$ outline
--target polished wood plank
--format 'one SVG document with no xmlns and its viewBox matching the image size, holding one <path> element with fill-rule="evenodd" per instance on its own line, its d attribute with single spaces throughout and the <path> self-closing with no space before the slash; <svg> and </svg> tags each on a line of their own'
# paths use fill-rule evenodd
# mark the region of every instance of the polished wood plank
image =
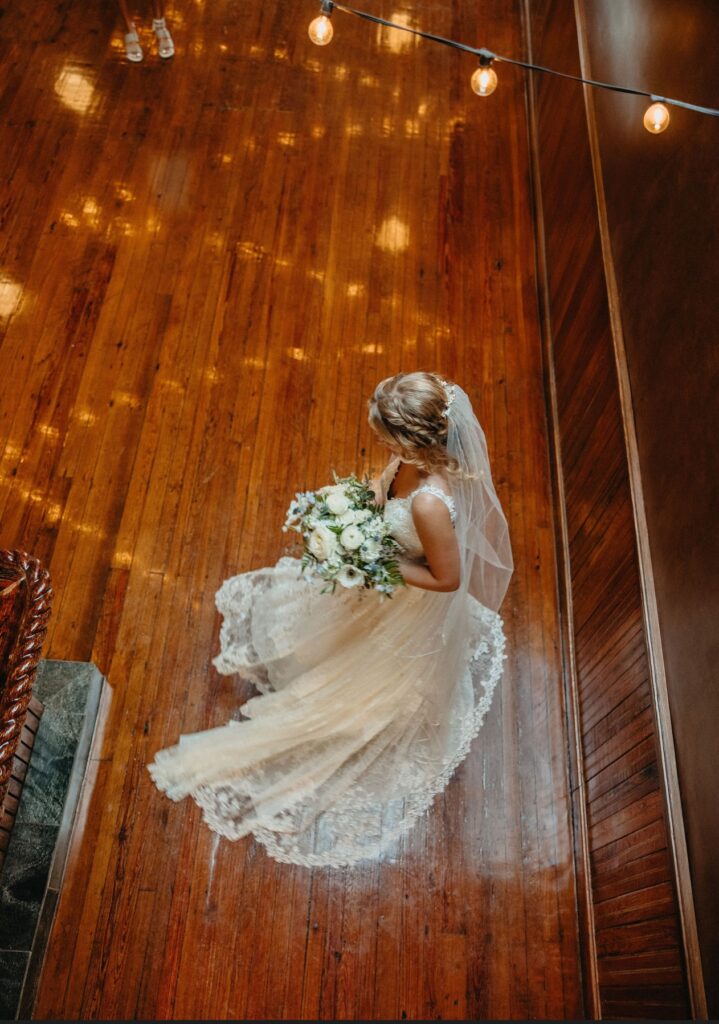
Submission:
<svg viewBox="0 0 719 1024">
<path fill-rule="evenodd" d="M 116 11 L 42 2 L 27 20 L 9 8 L 0 21 L 0 107 L 8 129 L 8 204 L 0 255 L 9 304 L 0 321 L 0 357 L 14 372 L 0 376 L 0 533 L 49 561 L 58 595 L 50 640 L 51 657 L 94 659 L 108 677 L 108 690 L 35 1011 L 37 1018 L 204 1019 L 577 1018 L 582 1008 L 555 565 L 522 75 L 507 67 L 491 104 L 470 94 L 468 62 L 439 48 L 410 43 L 338 14 L 333 47 L 321 52 L 306 40 L 307 10 L 300 5 L 192 4 L 167 8 L 178 51 L 169 64 L 153 56 L 146 18 L 140 28 L 147 61 L 135 68 L 123 60 Z M 212 596 L 224 577 L 275 561 L 289 546 L 279 527 L 293 491 L 325 482 L 331 472 L 378 470 L 384 459 L 366 424 L 366 400 L 379 378 L 413 368 L 436 368 L 466 385 L 486 429 L 498 489 L 510 522 L 517 570 L 504 608 L 509 658 L 490 713 L 469 757 L 426 818 L 383 861 L 337 872 L 276 864 L 250 839 L 231 844 L 210 834 L 194 804 L 172 805 L 153 788 L 144 765 L 179 734 L 225 723 L 252 688 L 213 672 L 219 623 Z M 522 34 L 516 5 L 498 0 L 458 12 L 444 1 L 407 15 L 428 28 L 521 54 Z"/>
</svg>

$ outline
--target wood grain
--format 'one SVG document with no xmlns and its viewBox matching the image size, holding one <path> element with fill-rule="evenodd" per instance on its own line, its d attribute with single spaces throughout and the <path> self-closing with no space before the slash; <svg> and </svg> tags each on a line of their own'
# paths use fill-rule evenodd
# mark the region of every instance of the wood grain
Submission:
<svg viewBox="0 0 719 1024">
<path fill-rule="evenodd" d="M 541 251 L 545 339 L 556 442 L 557 476 L 564 521 L 560 536 L 570 612 L 566 626 L 573 665 L 575 754 L 569 766 L 579 805 L 576 816 L 578 853 L 585 866 L 588 897 L 582 923 L 583 945 L 596 951 L 584 972 L 595 1016 L 676 1019 L 691 1016 L 691 1005 L 664 787 L 658 760 L 658 720 L 651 682 L 638 549 L 623 420 L 631 411 L 622 408 L 611 328 L 589 140 L 582 93 L 560 79 L 536 78 L 532 101 L 536 193 L 541 210 Z M 534 61 L 580 75 L 576 23 L 563 4 L 546 0 L 526 6 Z"/>
<path fill-rule="evenodd" d="M 719 1013 L 718 957 L 719 890 L 715 883 L 712 856 L 719 830 L 719 818 L 711 785 L 713 737 L 709 733 L 719 711 L 712 657 L 719 592 L 713 567 L 719 554 L 715 524 L 719 510 L 715 450 L 711 441 L 719 422 L 713 382 L 719 367 L 712 339 L 719 316 L 714 263 L 702 257 L 711 247 L 710 225 L 717 210 L 717 141 L 704 116 L 674 119 L 672 134 L 657 148 L 645 132 L 637 132 L 634 146 L 617 145 L 617 124 L 607 103 L 587 97 L 587 116 L 597 183 L 597 198 L 633 498 L 658 739 L 659 768 L 663 781 L 692 1012 L 699 1019 Z M 638 41 L 635 31 L 620 32 L 606 5 L 576 3 L 583 74 L 591 77 L 591 69 L 610 49 L 617 75 L 625 75 Z M 719 12 L 705 0 L 694 5 L 692 41 L 675 90 L 700 94 L 717 92 L 717 67 L 705 56 L 714 52 L 719 34 Z M 668 38 L 684 28 L 684 8 L 670 0 L 662 0 L 660 7 L 652 6 L 651 62 L 643 73 L 657 76 L 666 67 Z M 659 166 L 672 168 L 649 199 Z M 647 290 L 662 297 L 662 303 L 646 303 Z M 689 343 L 680 347 L 672 342 L 677 330 Z M 676 262 L 682 272 L 676 275 L 669 267 Z M 695 150 L 702 160 L 687 158 Z"/>
<path fill-rule="evenodd" d="M 325 52 L 310 45 L 305 30 L 311 13 L 301 4 L 197 3 L 167 7 L 178 52 L 169 64 L 152 55 L 146 16 L 140 28 L 147 61 L 132 67 L 122 57 L 119 17 L 113 7 L 41 2 L 30 12 L 8 7 L 0 21 L 0 105 L 10 139 L 3 159 L 9 172 L 2 244 L 3 306 L 0 390 L 1 542 L 27 546 L 51 566 L 56 595 L 49 656 L 96 661 L 110 683 L 35 1009 L 36 1018 L 500 1018 L 577 1019 L 582 1013 L 563 683 L 558 647 L 555 561 L 522 74 L 507 67 L 492 101 L 479 101 L 468 88 L 473 63 L 435 46 L 413 46 L 337 13 L 335 41 Z M 366 424 L 366 401 L 378 380 L 401 369 L 434 368 L 465 385 L 486 428 L 497 488 L 509 519 L 517 568 L 504 608 L 509 658 L 481 735 L 447 790 L 391 857 L 349 871 L 311 870 L 276 864 L 252 840 L 217 842 L 192 803 L 174 805 L 154 790 L 144 765 L 181 734 L 225 722 L 251 689 L 213 672 L 219 624 L 212 595 L 226 576 L 274 562 L 286 550 L 280 522 L 293 491 L 327 482 L 331 471 L 378 471 L 385 461 Z M 501 0 L 462 9 L 442 0 L 408 15 L 422 27 L 522 53 L 517 5 Z"/>
</svg>

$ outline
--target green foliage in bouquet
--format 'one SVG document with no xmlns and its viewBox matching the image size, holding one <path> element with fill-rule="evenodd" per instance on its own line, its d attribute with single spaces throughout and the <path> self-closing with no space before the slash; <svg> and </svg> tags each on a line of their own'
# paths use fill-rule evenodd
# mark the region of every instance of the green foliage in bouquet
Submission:
<svg viewBox="0 0 719 1024">
<path fill-rule="evenodd" d="M 406 585 L 397 561 L 400 546 L 391 535 L 383 514 L 382 506 L 378 504 L 367 477 L 360 481 L 354 474 L 340 478 L 333 472 L 334 483 L 316 491 L 298 492 L 289 508 L 283 530 L 291 530 L 300 534 L 304 542 L 302 571 L 308 571 L 327 581 L 323 591 L 334 592 L 338 583 L 345 588 L 373 589 L 386 596 L 391 596 L 397 587 Z"/>
</svg>

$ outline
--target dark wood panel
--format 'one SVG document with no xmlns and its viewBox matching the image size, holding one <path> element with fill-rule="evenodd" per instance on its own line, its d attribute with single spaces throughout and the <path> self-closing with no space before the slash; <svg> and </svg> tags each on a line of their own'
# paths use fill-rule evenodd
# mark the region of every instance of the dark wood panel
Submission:
<svg viewBox="0 0 719 1024">
<path fill-rule="evenodd" d="M 675 948 L 627 955 L 606 956 L 602 961 L 601 968 L 603 981 L 609 986 L 645 984 L 649 985 L 660 984 L 680 984 L 682 976 L 682 965 Z"/>
<path fill-rule="evenodd" d="M 623 343 L 633 400 L 637 463 L 640 473 L 665 680 L 667 721 L 671 715 L 671 741 L 676 750 L 676 791 L 686 838 L 685 877 L 691 881 L 693 907 L 687 914 L 693 936 L 692 959 L 701 957 L 708 1017 L 719 1017 L 719 889 L 714 852 L 719 844 L 719 812 L 714 785 L 714 732 L 719 713 L 719 689 L 716 685 L 716 625 L 719 615 L 719 545 L 716 527 L 719 516 L 719 465 L 715 440 L 719 428 L 718 379 L 719 279 L 715 255 L 719 197 L 719 143 L 715 119 L 677 109 L 669 130 L 657 138 L 631 129 L 641 115 L 641 101 L 611 103 L 605 95 L 596 97 L 596 122 L 606 201 L 607 231 L 621 303 Z M 695 0 L 688 5 L 678 0 L 637 0 L 631 21 L 620 25 L 612 0 L 583 3 L 588 68 L 626 80 L 637 71 L 636 54 L 641 49 L 642 81 L 671 83 L 671 95 L 695 98 L 719 95 L 719 67 L 714 57 L 719 45 L 719 8 L 710 0 Z M 675 39 L 682 38 L 683 59 L 670 71 Z M 699 963 L 693 972 L 702 980 Z"/>
<path fill-rule="evenodd" d="M 651 727 L 652 711 L 651 695 L 646 680 L 643 680 L 615 707 L 610 710 L 584 736 L 586 755 L 585 763 L 588 777 L 613 761 L 624 752 L 631 750 L 635 744 L 646 738 L 647 730 Z M 636 680 L 629 680 L 627 686 L 635 685 Z"/>
<path fill-rule="evenodd" d="M 614 868 L 605 866 L 601 874 L 601 884 L 597 883 L 594 887 L 594 897 L 597 902 L 625 893 L 637 891 L 642 885 L 650 886 L 671 878 L 671 867 L 666 849 L 662 849 L 643 855 L 628 863 L 623 862 Z"/>
<path fill-rule="evenodd" d="M 612 799 L 612 793 L 619 790 L 628 782 L 634 780 L 637 774 L 651 771 L 655 763 L 655 751 L 653 737 L 649 736 L 627 751 L 625 756 L 613 762 L 604 769 L 587 780 L 587 794 L 595 812 L 599 811 L 603 803 Z"/>
<path fill-rule="evenodd" d="M 657 761 L 656 714 L 651 689 L 634 518 L 618 380 L 610 322 L 588 133 L 581 91 L 561 81 L 537 75 L 533 90 L 537 182 L 543 232 L 540 264 L 544 269 L 543 301 L 547 328 L 548 381 L 553 381 L 554 421 L 566 530 L 561 534 L 572 608 L 571 630 L 576 701 L 578 758 L 573 764 L 573 787 L 583 783 L 585 832 L 578 834 L 578 845 L 586 844 L 590 875 L 588 882 L 596 936 L 598 1013 L 651 1018 L 660 1010 L 673 1020 L 690 1013 L 675 881 L 668 853 L 664 801 Z M 533 59 L 570 73 L 580 74 L 575 13 L 557 0 L 534 0 L 526 6 Z M 622 963 L 620 976 L 611 973 L 611 962 Z"/>
<path fill-rule="evenodd" d="M 636 952 L 676 947 L 679 937 L 675 916 L 671 915 L 597 930 L 597 945 L 599 956 Z"/>
<path fill-rule="evenodd" d="M 666 850 L 666 834 L 662 817 L 657 818 L 631 833 L 612 840 L 603 846 L 592 850 L 591 859 L 597 875 L 603 878 L 611 878 L 614 871 L 619 871 L 625 864 L 631 872 L 636 869 L 636 862 L 660 850 Z"/>
<path fill-rule="evenodd" d="M 667 880 L 653 885 L 644 884 L 640 889 L 596 902 L 595 907 L 597 927 L 599 931 L 619 925 L 652 920 L 663 914 L 671 914 L 673 907 L 673 897 L 671 881 Z"/>
<path fill-rule="evenodd" d="M 644 656 L 644 648 L 641 623 L 634 623 L 630 621 L 624 629 L 618 632 L 620 636 L 610 635 L 610 639 L 616 642 L 615 647 L 609 642 L 595 649 L 595 670 L 591 667 L 592 663 L 588 658 L 584 658 L 585 684 L 585 693 L 582 705 L 582 725 L 585 730 L 591 729 L 602 715 L 610 712 L 625 698 L 627 683 L 631 680 L 636 681 L 637 661 Z M 607 656 L 611 650 L 613 660 L 612 680 L 609 686 L 592 685 L 592 675 L 596 677 L 597 684 L 601 683 Z"/>
<path fill-rule="evenodd" d="M 636 686 L 620 704 L 613 708 L 588 732 L 591 748 L 587 752 L 585 763 L 586 778 L 590 778 L 633 749 L 635 745 L 643 741 L 650 730 L 653 714 L 646 681 L 642 681 L 635 685 L 635 681 L 629 681 L 628 685 Z"/>
<path fill-rule="evenodd" d="M 658 779 L 656 763 L 653 755 L 649 762 L 604 794 L 593 799 L 590 797 L 591 814 L 590 819 L 592 826 L 615 812 L 623 809 L 627 806 L 633 804 L 642 797 L 658 789 Z M 630 760 L 635 748 L 633 748 L 621 758 L 622 764 Z"/>
<path fill-rule="evenodd" d="M 645 1013 L 653 1019 L 683 1019 L 681 1013 L 682 986 L 648 986 L 646 1001 L 646 1009 L 638 1013 L 632 994 L 632 987 L 609 988 L 606 1000 L 606 1014 L 609 1019 L 643 1019 Z"/>
<path fill-rule="evenodd" d="M 608 843 L 612 842 L 617 838 L 631 835 L 661 816 L 663 807 L 662 795 L 656 787 L 652 792 L 600 822 L 596 823 L 590 833 L 590 844 L 592 850 L 598 850 Z"/>
</svg>

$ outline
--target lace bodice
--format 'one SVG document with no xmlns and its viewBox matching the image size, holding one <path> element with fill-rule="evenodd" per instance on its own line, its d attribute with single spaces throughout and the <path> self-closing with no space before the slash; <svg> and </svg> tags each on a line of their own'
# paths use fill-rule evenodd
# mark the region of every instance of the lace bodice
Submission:
<svg viewBox="0 0 719 1024">
<path fill-rule="evenodd" d="M 412 501 L 416 495 L 423 492 L 430 493 L 440 498 L 448 508 L 453 524 L 456 518 L 456 512 L 453 499 L 438 487 L 430 484 L 424 484 L 407 496 L 398 498 L 390 498 L 386 500 L 384 512 L 385 519 L 390 525 L 392 535 L 401 545 L 410 558 L 420 558 L 423 554 L 423 548 L 415 527 L 411 511 Z"/>
</svg>

